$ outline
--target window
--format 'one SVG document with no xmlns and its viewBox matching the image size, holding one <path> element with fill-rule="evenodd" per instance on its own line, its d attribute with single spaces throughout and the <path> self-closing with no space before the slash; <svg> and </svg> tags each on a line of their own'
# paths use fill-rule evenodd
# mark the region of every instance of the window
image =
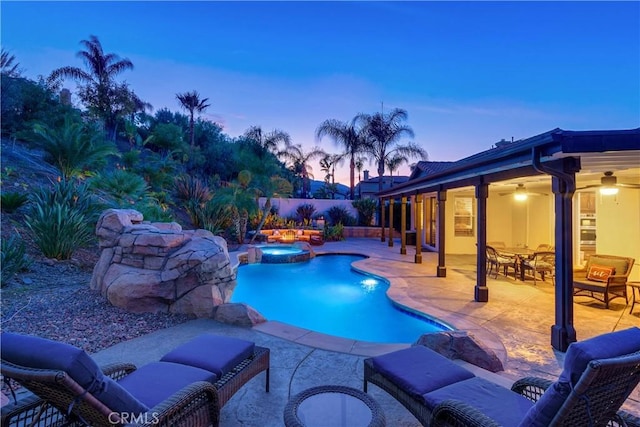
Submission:
<svg viewBox="0 0 640 427">
<path fill-rule="evenodd" d="M 454 236 L 474 236 L 474 226 L 475 222 L 473 212 L 474 212 L 473 197 L 455 197 L 454 202 L 455 202 L 454 209 L 455 207 L 454 216 Z"/>
</svg>

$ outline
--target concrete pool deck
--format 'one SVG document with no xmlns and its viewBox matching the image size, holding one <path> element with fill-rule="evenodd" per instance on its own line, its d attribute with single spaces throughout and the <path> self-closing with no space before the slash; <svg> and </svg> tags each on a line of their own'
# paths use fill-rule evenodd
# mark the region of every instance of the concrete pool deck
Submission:
<svg viewBox="0 0 640 427">
<path fill-rule="evenodd" d="M 501 276 L 488 280 L 489 302 L 480 304 L 472 299 L 475 280 L 475 255 L 447 256 L 447 278 L 436 278 L 437 254 L 423 252 L 423 264 L 414 264 L 414 247 L 407 247 L 407 255 L 399 255 L 399 241 L 392 248 L 378 239 L 349 239 L 342 242 L 332 242 L 313 249 L 318 253 L 356 253 L 366 255 L 370 258 L 355 263 L 356 268 L 387 278 L 392 283 L 388 294 L 399 303 L 438 318 L 458 328 L 471 332 L 496 351 L 503 360 L 505 371 L 495 375 L 472 367 L 476 373 L 507 387 L 516 379 L 529 375 L 555 379 L 561 370 L 565 354 L 555 351 L 550 345 L 550 328 L 554 321 L 554 299 L 553 286 L 549 281 L 523 282 Z M 338 339 L 276 322 L 268 322 L 251 329 L 230 326 L 206 319 L 199 319 L 125 342 L 94 354 L 98 362 L 128 361 L 141 365 L 158 359 L 166 352 L 201 333 L 208 332 L 248 339 L 271 349 L 271 393 L 264 393 L 264 373 L 253 379 L 234 396 L 222 410 L 221 426 L 283 426 L 283 407 L 292 396 L 310 387 L 331 384 L 362 388 L 363 368 L 362 361 L 366 356 L 384 353 L 406 345 L 383 345 Z M 579 341 L 604 333 L 640 325 L 640 308 L 630 315 L 628 306 L 615 299 L 606 311 L 603 305 L 579 297 L 574 304 L 574 323 Z M 395 400 L 375 386 L 371 386 L 368 393 L 382 405 L 389 426 L 420 426 L 414 417 Z M 640 415 L 640 387 L 637 387 L 623 407 L 636 415 Z"/>
</svg>

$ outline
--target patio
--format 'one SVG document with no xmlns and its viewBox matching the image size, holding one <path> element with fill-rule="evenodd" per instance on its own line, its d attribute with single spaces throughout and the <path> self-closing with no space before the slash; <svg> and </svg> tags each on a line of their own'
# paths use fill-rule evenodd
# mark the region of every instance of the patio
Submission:
<svg viewBox="0 0 640 427">
<path fill-rule="evenodd" d="M 356 263 L 357 268 L 388 278 L 392 285 L 389 293 L 396 301 L 439 318 L 474 334 L 495 350 L 503 360 L 505 371 L 496 375 L 476 368 L 475 373 L 508 387 L 515 379 L 529 375 L 555 379 L 560 372 L 564 354 L 554 350 L 549 343 L 549 329 L 553 322 L 553 286 L 550 281 L 522 282 L 499 275 L 497 280 L 487 279 L 492 299 L 486 303 L 475 302 L 473 296 L 475 281 L 475 255 L 448 256 L 448 273 L 446 278 L 436 278 L 437 253 L 423 253 L 423 264 L 414 264 L 412 254 L 400 255 L 397 247 L 390 248 L 378 239 L 348 239 L 347 241 L 325 244 L 317 253 L 359 253 L 369 255 L 368 259 Z M 128 361 L 140 365 L 159 359 L 166 352 L 202 333 L 209 332 L 251 340 L 271 349 L 271 393 L 264 393 L 262 376 L 249 382 L 222 409 L 221 426 L 283 426 L 283 409 L 292 396 L 310 387 L 331 384 L 362 388 L 363 358 L 388 352 L 400 346 L 365 343 L 330 337 L 271 321 L 252 329 L 234 327 L 206 319 L 200 319 L 125 342 L 96 353 L 93 357 L 101 364 L 118 361 Z M 640 325 L 640 312 L 629 315 L 629 307 L 615 300 L 609 310 L 591 300 L 575 304 L 575 326 L 579 340 L 612 331 Z M 416 426 L 420 425 L 408 411 L 386 393 L 372 385 L 368 392 L 382 407 L 390 426 Z M 636 389 L 623 408 L 634 414 L 640 414 L 640 390 Z"/>
</svg>

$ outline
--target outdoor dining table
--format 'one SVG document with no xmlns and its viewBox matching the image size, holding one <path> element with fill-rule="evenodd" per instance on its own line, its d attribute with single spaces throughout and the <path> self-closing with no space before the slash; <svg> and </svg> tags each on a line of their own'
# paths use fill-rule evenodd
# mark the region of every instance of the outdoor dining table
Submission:
<svg viewBox="0 0 640 427">
<path fill-rule="evenodd" d="M 524 261 L 534 254 L 535 250 L 529 248 L 523 247 L 507 247 L 503 248 L 496 249 L 500 254 L 511 255 L 516 256 L 520 272 L 520 280 L 525 282 L 525 276 Z"/>
</svg>

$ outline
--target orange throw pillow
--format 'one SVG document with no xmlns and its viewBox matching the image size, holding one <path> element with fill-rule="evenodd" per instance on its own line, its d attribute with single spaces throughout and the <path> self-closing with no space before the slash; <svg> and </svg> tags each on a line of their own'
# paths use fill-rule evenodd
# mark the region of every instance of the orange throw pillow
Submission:
<svg viewBox="0 0 640 427">
<path fill-rule="evenodd" d="M 609 277 L 615 273 L 615 267 L 610 267 L 598 265 L 591 265 L 588 272 L 587 279 L 589 280 L 601 282 L 607 282 Z"/>
</svg>

